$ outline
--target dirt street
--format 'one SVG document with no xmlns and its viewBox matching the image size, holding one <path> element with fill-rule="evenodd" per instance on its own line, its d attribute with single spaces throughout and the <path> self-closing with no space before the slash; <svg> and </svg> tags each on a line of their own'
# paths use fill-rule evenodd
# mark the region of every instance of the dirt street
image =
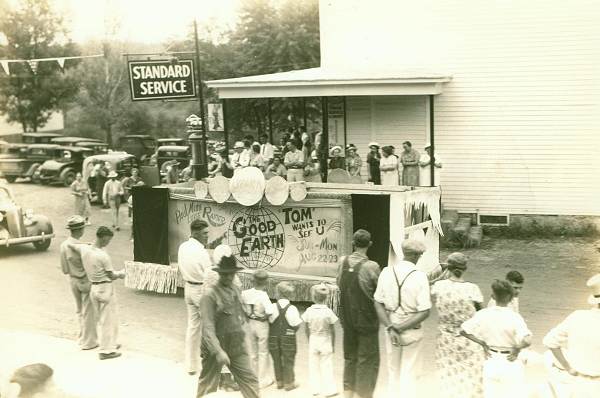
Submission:
<svg viewBox="0 0 600 398">
<path fill-rule="evenodd" d="M 600 255 L 594 247 L 594 241 L 583 239 L 556 239 L 542 241 L 486 240 L 481 248 L 466 251 L 469 261 L 468 279 L 479 284 L 485 296 L 489 296 L 489 285 L 494 278 L 502 278 L 509 269 L 519 269 L 527 280 L 521 296 L 521 311 L 534 334 L 534 350 L 542 352 L 541 339 L 549 329 L 574 309 L 586 307 L 587 292 L 584 285 L 587 278 L 600 271 Z M 72 213 L 73 200 L 67 188 L 35 185 L 28 183 L 10 184 L 18 204 L 51 217 L 57 237 L 47 252 L 37 253 L 31 245 L 0 249 L 0 278 L 2 285 L 0 292 L 0 329 L 32 331 L 60 337 L 75 338 L 77 328 L 74 304 L 68 288 L 68 281 L 59 270 L 59 245 L 66 237 L 65 220 Z M 121 324 L 121 342 L 127 349 L 178 361 L 182 360 L 186 316 L 182 296 L 167 296 L 126 289 L 121 282 L 116 282 Z M 122 229 L 116 235 L 108 249 L 117 268 L 122 268 L 124 260 L 132 258 L 133 252 L 125 206 L 123 206 Z M 110 223 L 110 213 L 94 206 L 92 218 L 93 226 L 88 229 L 83 239 L 92 241 L 96 226 Z M 299 380 L 305 382 L 307 358 L 305 336 L 300 332 L 298 358 Z M 427 352 L 433 370 L 433 352 L 435 345 L 435 313 L 427 322 Z M 340 340 L 338 338 L 336 369 L 341 384 L 342 358 Z"/>
</svg>

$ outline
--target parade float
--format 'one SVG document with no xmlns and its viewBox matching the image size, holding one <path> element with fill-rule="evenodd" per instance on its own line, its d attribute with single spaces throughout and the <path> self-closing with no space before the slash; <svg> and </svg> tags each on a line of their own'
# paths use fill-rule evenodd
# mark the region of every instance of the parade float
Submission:
<svg viewBox="0 0 600 398">
<path fill-rule="evenodd" d="M 168 186 L 136 187 L 133 191 L 134 260 L 125 262 L 126 275 L 125 284 L 128 288 L 171 294 L 184 285 L 177 266 L 178 246 L 190 237 L 189 224 L 196 219 L 204 219 L 209 225 L 209 247 L 222 243 L 230 245 L 239 264 L 246 269 L 239 274 L 243 287 L 250 287 L 252 271 L 259 269 L 267 270 L 270 276 L 268 292 L 273 299 L 275 285 L 281 281 L 290 281 L 295 287 L 295 301 L 310 301 L 310 290 L 315 284 L 328 283 L 336 292 L 335 279 L 341 257 L 352 252 L 352 233 L 361 227 L 373 233 L 373 245 L 369 251 L 370 258 L 385 266 L 402 256 L 400 244 L 407 236 L 422 239 L 428 248 L 418 266 L 425 270 L 438 266 L 440 226 L 440 187 L 377 186 L 364 184 L 309 183 L 288 183 L 283 178 L 275 177 L 266 181 L 258 169 L 246 167 L 229 180 L 223 177 Z M 338 295 L 333 293 L 330 304 L 335 307 Z"/>
</svg>

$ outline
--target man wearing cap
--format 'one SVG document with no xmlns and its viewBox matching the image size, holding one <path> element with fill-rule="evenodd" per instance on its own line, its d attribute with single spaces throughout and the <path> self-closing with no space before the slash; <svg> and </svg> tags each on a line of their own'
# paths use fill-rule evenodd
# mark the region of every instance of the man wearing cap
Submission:
<svg viewBox="0 0 600 398">
<path fill-rule="evenodd" d="M 381 185 L 380 167 L 381 155 L 379 151 L 379 144 L 376 142 L 370 142 L 369 145 L 370 152 L 368 153 L 366 161 L 368 165 L 368 181 L 371 182 L 375 185 Z"/>
<path fill-rule="evenodd" d="M 425 147 L 425 153 L 421 154 L 419 159 L 420 173 L 419 171 L 420 186 L 431 186 L 431 146 L 428 142 Z M 441 159 L 436 152 L 435 157 L 434 165 L 435 171 L 435 175 L 434 186 L 440 186 L 440 176 L 442 165 Z"/>
<path fill-rule="evenodd" d="M 214 249 L 213 258 L 216 265 L 213 269 L 219 274 L 218 282 L 213 286 L 207 289 L 201 301 L 201 309 L 203 316 L 202 349 L 202 370 L 200 374 L 197 392 L 197 397 L 201 397 L 216 391 L 219 383 L 220 373 L 223 365 L 227 366 L 238 385 L 244 398 L 259 398 L 259 388 L 257 376 L 251 365 L 245 342 L 245 323 L 246 315 L 243 309 L 240 290 L 233 282 L 236 273 L 244 268 L 237 266 L 236 261 L 229 246 L 221 245 Z"/>
<path fill-rule="evenodd" d="M 80 216 L 72 216 L 67 221 L 67 228 L 70 232 L 70 237 L 65 240 L 60 246 L 62 272 L 70 277 L 70 283 L 71 291 L 75 299 L 76 306 L 80 329 L 79 334 L 79 346 L 84 350 L 90 350 L 98 347 L 96 327 L 96 315 L 90 297 L 91 284 L 86 274 L 79 251 L 69 246 L 81 243 L 79 239 L 83 236 L 86 222 L 84 218 Z"/>
<path fill-rule="evenodd" d="M 105 183 L 102 194 L 103 202 L 106 206 L 110 206 L 112 215 L 112 226 L 116 231 L 120 231 L 119 222 L 119 209 L 121 202 L 121 196 L 124 195 L 124 191 L 123 186 L 119 180 L 117 180 L 118 175 L 116 171 L 111 170 L 108 175 L 109 180 Z"/>
<path fill-rule="evenodd" d="M 297 149 L 295 141 L 291 139 L 285 144 L 289 150 L 285 155 L 284 160 L 284 164 L 287 170 L 287 181 L 290 182 L 304 181 L 304 167 L 305 165 L 303 153 Z"/>
<path fill-rule="evenodd" d="M 212 268 L 212 262 L 209 254 L 205 247 L 208 243 L 208 224 L 205 220 L 195 219 L 190 225 L 190 238 L 179 246 L 178 253 L 178 264 L 179 270 L 185 282 L 184 291 L 185 301 L 188 315 L 185 348 L 185 365 L 189 374 L 195 374 L 198 370 L 198 366 L 200 358 L 201 328 L 201 299 L 204 292 L 204 285 L 207 272 Z"/>
<path fill-rule="evenodd" d="M 241 296 L 244 310 L 248 319 L 249 326 L 247 335 L 249 342 L 251 360 L 253 367 L 257 371 L 260 388 L 265 388 L 273 383 L 268 342 L 269 338 L 269 316 L 275 311 L 266 291 L 268 278 L 268 273 L 263 270 L 258 270 L 253 275 L 254 283 L 254 287 L 243 291 Z"/>
<path fill-rule="evenodd" d="M 340 293 L 340 307 L 338 311 L 343 329 L 344 370 L 343 383 L 345 396 L 349 398 L 353 396 L 363 398 L 372 398 L 376 383 L 379 366 L 379 341 L 378 336 L 379 326 L 377 314 L 375 310 L 373 298 L 380 272 L 380 266 L 375 262 L 368 259 L 367 252 L 372 243 L 370 233 L 363 229 L 358 229 L 353 236 L 354 252 L 350 255 L 342 258 L 337 275 L 337 283 Z"/>
<path fill-rule="evenodd" d="M 587 285 L 591 292 L 587 302 L 593 307 L 586 310 L 578 310 L 572 313 L 562 322 L 548 333 L 543 340 L 544 345 L 550 349 L 554 359 L 551 374 L 551 383 L 559 397 L 590 398 L 599 396 L 600 389 L 600 274 L 597 274 L 588 280 Z"/>
<path fill-rule="evenodd" d="M 250 152 L 246 151 L 244 143 L 241 141 L 237 141 L 234 145 L 234 154 L 232 155 L 231 164 L 234 168 L 234 173 L 239 170 L 245 167 L 248 167 L 250 162 Z"/>
<path fill-rule="evenodd" d="M 423 332 L 422 323 L 429 316 L 431 305 L 429 281 L 427 275 L 416 268 L 416 263 L 427 248 L 421 241 L 410 239 L 402 241 L 402 251 L 405 259 L 383 269 L 379 277 L 377 288 L 374 295 L 375 306 L 380 322 L 385 329 L 387 335 L 385 341 L 388 365 L 388 396 L 399 395 L 411 398 L 419 396 L 417 388 L 424 371 L 423 356 Z"/>
<path fill-rule="evenodd" d="M 117 279 L 124 279 L 125 271 L 115 271 L 110 257 L 104 249 L 110 242 L 114 234 L 110 229 L 101 225 L 97 230 L 95 243 L 91 245 L 81 244 L 69 244 L 68 247 L 80 252 L 83 266 L 91 283 L 90 297 L 97 315 L 97 324 L 99 335 L 100 351 L 99 358 L 102 360 L 116 358 L 120 356 L 118 340 L 118 321 L 115 289 L 112 282 Z"/>
</svg>

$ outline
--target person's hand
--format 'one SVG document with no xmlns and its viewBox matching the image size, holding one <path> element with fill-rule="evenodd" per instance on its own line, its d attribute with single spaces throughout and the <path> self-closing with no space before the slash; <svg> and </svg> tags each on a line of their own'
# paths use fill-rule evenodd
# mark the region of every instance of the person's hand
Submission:
<svg viewBox="0 0 600 398">
<path fill-rule="evenodd" d="M 218 352 L 216 356 L 216 360 L 219 366 L 221 367 L 224 365 L 229 366 L 230 364 L 230 360 L 227 354 L 222 350 Z"/>
<path fill-rule="evenodd" d="M 580 374 L 577 371 L 570 367 L 567 370 L 568 373 L 572 376 L 577 376 Z"/>
<path fill-rule="evenodd" d="M 515 361 L 517 359 L 520 352 L 520 349 L 516 348 L 514 348 L 510 351 L 512 352 L 507 356 L 507 359 L 511 362 Z"/>
<path fill-rule="evenodd" d="M 486 359 L 491 357 L 490 349 L 488 345 L 484 343 L 482 346 L 484 351 L 484 354 Z"/>
</svg>

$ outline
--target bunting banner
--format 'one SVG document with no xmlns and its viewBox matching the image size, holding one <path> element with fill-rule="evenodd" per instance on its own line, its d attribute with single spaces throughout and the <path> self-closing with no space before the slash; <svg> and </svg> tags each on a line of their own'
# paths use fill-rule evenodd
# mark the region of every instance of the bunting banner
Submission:
<svg viewBox="0 0 600 398">
<path fill-rule="evenodd" d="M 64 57 L 41 58 L 33 59 L 14 59 L 0 60 L 0 65 L 3 71 L 6 75 L 10 75 L 10 71 L 9 66 L 10 63 L 27 63 L 30 68 L 32 73 L 36 74 L 39 62 L 57 62 L 61 70 L 64 71 L 65 61 L 74 59 L 95 58 L 105 56 L 102 54 L 97 54 L 95 55 L 76 56 Z"/>
</svg>

